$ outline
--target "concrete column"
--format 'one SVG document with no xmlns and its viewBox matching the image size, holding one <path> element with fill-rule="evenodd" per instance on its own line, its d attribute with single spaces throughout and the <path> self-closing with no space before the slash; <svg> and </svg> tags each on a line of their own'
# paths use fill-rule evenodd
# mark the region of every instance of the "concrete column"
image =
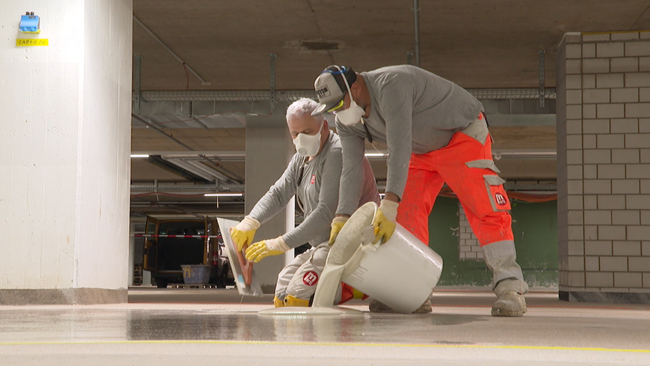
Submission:
<svg viewBox="0 0 650 366">
<path fill-rule="evenodd" d="M 650 303 L 650 32 L 617 32 L 613 33 L 567 33 L 559 46 L 557 60 L 558 220 L 560 284 L 560 299 L 572 301 Z"/>
<path fill-rule="evenodd" d="M 282 175 L 295 151 L 286 124 L 285 116 L 286 105 L 276 107 L 271 117 L 248 117 L 246 126 L 245 211 L 248 214 L 257 202 Z M 255 272 L 265 293 L 273 293 L 278 275 L 286 263 L 286 256 L 275 256 L 266 258 L 255 265 Z M 294 226 L 294 215 L 289 215 L 284 209 L 263 225 L 257 232 L 255 237 L 256 241 L 277 237 L 286 233 L 287 229 Z M 294 212 L 292 207 L 289 212 Z"/>
<path fill-rule="evenodd" d="M 129 246 L 128 276 L 128 286 L 134 286 L 134 270 L 135 254 L 136 240 L 135 236 L 133 236 L 136 231 L 136 224 L 131 223 L 130 227 Z"/>
<path fill-rule="evenodd" d="M 132 0 L 34 0 L 29 2 L 3 2 L 0 18 L 0 69 L 2 73 L 0 92 L 0 157 L 0 243 L 3 253 L 0 257 L 0 304 L 81 304 L 127 302 L 129 218 Z M 41 33 L 33 35 L 18 32 L 20 18 L 28 10 L 41 17 Z M 49 46 L 28 47 L 17 46 L 17 39 L 48 39 Z"/>
</svg>

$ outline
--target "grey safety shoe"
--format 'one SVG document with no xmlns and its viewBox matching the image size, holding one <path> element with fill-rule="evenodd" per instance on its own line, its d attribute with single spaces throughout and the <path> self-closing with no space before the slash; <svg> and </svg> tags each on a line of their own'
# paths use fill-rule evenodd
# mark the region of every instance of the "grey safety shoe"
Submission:
<svg viewBox="0 0 650 366">
<path fill-rule="evenodd" d="M 370 312 L 381 313 L 397 313 L 393 309 L 386 305 L 374 299 L 372 299 L 369 305 Z M 419 314 L 428 313 L 432 312 L 432 304 L 428 298 L 419 308 L 412 312 L 412 314 Z"/>
<path fill-rule="evenodd" d="M 504 291 L 498 298 L 496 302 L 492 305 L 491 316 L 516 317 L 521 317 L 527 310 L 525 299 L 523 295 L 515 291 Z"/>
<path fill-rule="evenodd" d="M 432 305 L 430 300 L 428 298 L 420 307 L 413 312 L 414 314 L 418 314 L 431 313 L 432 311 Z"/>
</svg>

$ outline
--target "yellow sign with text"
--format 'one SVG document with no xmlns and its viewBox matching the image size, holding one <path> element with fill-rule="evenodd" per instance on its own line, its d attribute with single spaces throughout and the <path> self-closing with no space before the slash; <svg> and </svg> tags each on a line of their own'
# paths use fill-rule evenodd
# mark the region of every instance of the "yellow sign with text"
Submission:
<svg viewBox="0 0 650 366">
<path fill-rule="evenodd" d="M 16 46 L 48 46 L 49 44 L 48 39 L 17 39 L 16 42 Z"/>
</svg>

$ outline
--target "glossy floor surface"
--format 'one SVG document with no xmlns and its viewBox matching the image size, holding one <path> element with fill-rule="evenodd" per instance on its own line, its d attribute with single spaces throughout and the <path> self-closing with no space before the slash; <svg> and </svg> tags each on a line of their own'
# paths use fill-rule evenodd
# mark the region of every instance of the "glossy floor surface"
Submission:
<svg viewBox="0 0 650 366">
<path fill-rule="evenodd" d="M 269 308 L 270 298 L 242 298 L 233 290 L 131 289 L 128 304 L 93 306 L 50 306 L 0 307 L 0 365 L 315 365 L 645 365 L 650 365 L 650 304 L 640 305 L 567 303 L 557 300 L 557 294 L 550 292 L 532 292 L 527 295 L 529 312 L 522 318 L 496 318 L 490 316 L 490 306 L 495 298 L 492 293 L 482 290 L 435 290 L 433 298 L 434 308 L 432 314 L 412 315 L 368 313 L 367 302 L 357 302 L 347 307 L 359 311 L 344 315 L 261 315 L 257 312 Z"/>
</svg>

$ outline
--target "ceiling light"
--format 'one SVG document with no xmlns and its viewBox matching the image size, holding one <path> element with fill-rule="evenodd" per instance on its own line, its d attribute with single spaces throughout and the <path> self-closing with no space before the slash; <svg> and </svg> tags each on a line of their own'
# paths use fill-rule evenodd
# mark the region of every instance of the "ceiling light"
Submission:
<svg viewBox="0 0 650 366">
<path fill-rule="evenodd" d="M 364 155 L 367 157 L 380 157 L 387 156 L 387 154 L 381 153 L 365 153 Z"/>
<path fill-rule="evenodd" d="M 147 154 L 131 154 L 130 157 L 133 158 L 147 158 L 150 156 Z"/>
<path fill-rule="evenodd" d="M 239 197 L 243 196 L 243 193 L 207 193 L 203 195 L 207 197 Z"/>
</svg>

